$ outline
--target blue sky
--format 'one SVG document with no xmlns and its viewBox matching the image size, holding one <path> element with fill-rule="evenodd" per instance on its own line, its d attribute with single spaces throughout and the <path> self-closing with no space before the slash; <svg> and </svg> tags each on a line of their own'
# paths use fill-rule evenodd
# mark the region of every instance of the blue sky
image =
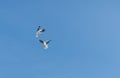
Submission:
<svg viewBox="0 0 120 78">
<path fill-rule="evenodd" d="M 0 78 L 120 78 L 120 34 L 120 1 L 116 0 L 109 0 L 111 1 L 103 0 L 18 0 L 0 0 L 0 33 L 1 37 L 0 42 Z M 47 30 L 37 39 L 35 38 L 36 28 L 40 25 Z M 44 50 L 42 44 L 38 40 L 41 39 L 45 40 L 50 39 L 53 41 L 49 44 L 49 48 L 46 50 Z"/>
</svg>

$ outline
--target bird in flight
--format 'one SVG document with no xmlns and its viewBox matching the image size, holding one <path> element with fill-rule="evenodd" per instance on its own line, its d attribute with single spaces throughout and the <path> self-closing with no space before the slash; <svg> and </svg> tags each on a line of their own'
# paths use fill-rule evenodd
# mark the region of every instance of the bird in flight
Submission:
<svg viewBox="0 0 120 78">
<path fill-rule="evenodd" d="M 45 29 L 43 29 L 39 26 L 37 29 L 36 36 L 37 39 L 41 33 L 45 31 Z"/>
<path fill-rule="evenodd" d="M 39 40 L 39 43 L 40 41 L 43 45 L 44 49 L 47 49 L 48 47 L 48 43 L 52 41 L 50 40 L 45 40 L 47 41 Z"/>
</svg>

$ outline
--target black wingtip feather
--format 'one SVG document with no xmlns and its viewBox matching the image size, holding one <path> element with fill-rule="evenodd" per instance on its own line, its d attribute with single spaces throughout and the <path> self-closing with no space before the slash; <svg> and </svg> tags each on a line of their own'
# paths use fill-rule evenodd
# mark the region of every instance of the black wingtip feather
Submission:
<svg viewBox="0 0 120 78">
<path fill-rule="evenodd" d="M 38 40 L 42 43 L 43 43 L 43 40 Z"/>
</svg>

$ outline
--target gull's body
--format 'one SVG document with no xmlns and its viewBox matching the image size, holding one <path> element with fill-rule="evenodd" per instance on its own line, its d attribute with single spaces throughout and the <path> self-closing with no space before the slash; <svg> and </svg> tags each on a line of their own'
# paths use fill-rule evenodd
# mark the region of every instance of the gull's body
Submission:
<svg viewBox="0 0 120 78">
<path fill-rule="evenodd" d="M 39 37 L 40 34 L 46 30 L 44 29 L 43 29 L 39 26 L 36 33 L 36 38 Z"/>
<path fill-rule="evenodd" d="M 52 40 L 42 41 L 44 40 L 39 40 L 43 45 L 44 49 L 47 49 L 48 47 L 48 43 Z"/>
</svg>

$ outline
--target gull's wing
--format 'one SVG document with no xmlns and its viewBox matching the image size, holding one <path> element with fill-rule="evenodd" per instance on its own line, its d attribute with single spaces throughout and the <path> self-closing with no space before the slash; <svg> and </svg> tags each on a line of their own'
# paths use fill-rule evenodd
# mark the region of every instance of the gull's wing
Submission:
<svg viewBox="0 0 120 78">
<path fill-rule="evenodd" d="M 50 41 L 51 43 L 51 40 L 47 40 L 46 43 L 47 45 Z"/>
<path fill-rule="evenodd" d="M 46 29 L 41 29 L 40 32 L 44 32 L 45 30 Z"/>
<path fill-rule="evenodd" d="M 39 40 L 43 45 L 44 41 L 42 40 Z"/>
<path fill-rule="evenodd" d="M 38 32 L 40 29 L 40 25 L 37 29 Z"/>
</svg>

